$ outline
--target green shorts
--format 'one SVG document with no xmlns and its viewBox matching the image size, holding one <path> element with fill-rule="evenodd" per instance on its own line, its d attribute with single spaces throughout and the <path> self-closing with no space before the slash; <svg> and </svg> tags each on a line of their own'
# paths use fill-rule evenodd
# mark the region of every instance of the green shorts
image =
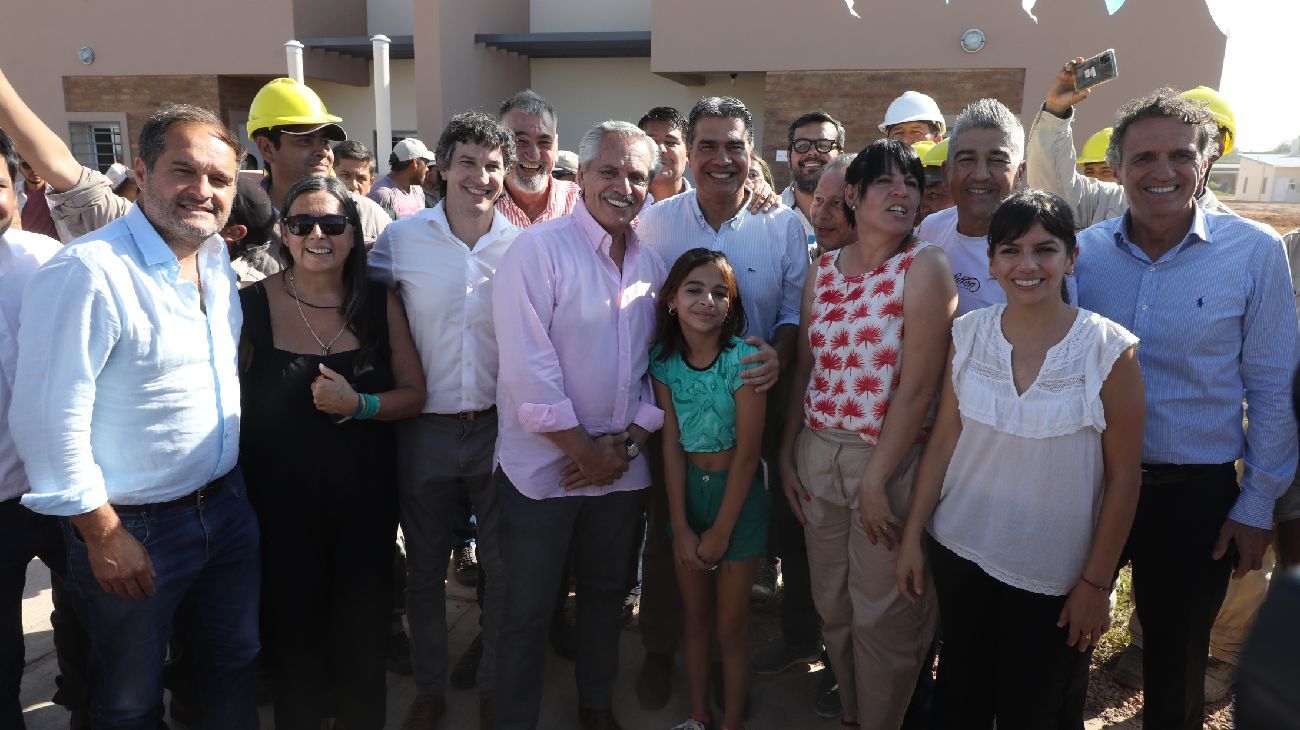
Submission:
<svg viewBox="0 0 1300 730">
<path fill-rule="evenodd" d="M 770 503 L 767 491 L 762 481 L 761 466 L 756 471 L 747 496 L 732 532 L 728 548 L 722 558 L 726 560 L 741 560 L 757 556 L 764 556 L 767 552 L 767 532 L 770 510 Z M 687 522 L 697 534 L 701 534 L 714 524 L 724 497 L 728 475 L 727 471 L 704 471 L 688 461 L 685 485 L 685 506 Z M 671 538 L 672 528 L 670 523 L 667 528 Z"/>
</svg>

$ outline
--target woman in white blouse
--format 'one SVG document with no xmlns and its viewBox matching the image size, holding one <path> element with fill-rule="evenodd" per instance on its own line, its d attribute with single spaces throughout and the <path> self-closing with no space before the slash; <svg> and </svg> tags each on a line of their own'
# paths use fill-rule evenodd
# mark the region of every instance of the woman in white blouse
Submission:
<svg viewBox="0 0 1300 730">
<path fill-rule="evenodd" d="M 896 571 L 900 589 L 915 602 L 921 596 L 928 559 L 938 599 L 944 641 L 939 665 L 936 707 L 943 727 L 1017 729 L 1081 729 L 1090 651 L 1109 624 L 1109 594 L 1138 500 L 1144 405 L 1142 376 L 1135 356 L 1137 338 L 1111 320 L 1067 304 L 1064 283 L 1078 256 L 1069 204 L 1049 193 L 1028 189 L 1011 197 L 996 210 L 989 232 L 990 272 L 1006 290 L 1007 303 L 976 310 L 956 320 L 937 420 L 920 465 Z"/>
</svg>

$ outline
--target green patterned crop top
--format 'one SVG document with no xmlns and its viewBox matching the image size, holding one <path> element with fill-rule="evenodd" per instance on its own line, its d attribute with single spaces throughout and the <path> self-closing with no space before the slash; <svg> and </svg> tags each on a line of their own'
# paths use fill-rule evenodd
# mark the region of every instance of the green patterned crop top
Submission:
<svg viewBox="0 0 1300 730">
<path fill-rule="evenodd" d="M 697 369 L 686 362 L 679 353 L 675 353 L 665 361 L 659 360 L 660 347 L 655 345 L 651 353 L 649 372 L 652 377 L 669 388 L 680 431 L 680 443 L 687 453 L 714 453 L 728 450 L 736 444 L 736 417 L 734 393 L 744 385 L 738 373 L 752 365 L 741 366 L 740 360 L 756 352 L 756 348 L 733 336 L 730 348 L 723 349 L 707 369 Z"/>
</svg>

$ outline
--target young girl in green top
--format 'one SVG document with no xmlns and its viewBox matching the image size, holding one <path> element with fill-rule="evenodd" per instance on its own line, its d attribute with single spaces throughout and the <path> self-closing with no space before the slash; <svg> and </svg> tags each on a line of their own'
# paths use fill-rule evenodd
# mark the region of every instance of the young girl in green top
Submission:
<svg viewBox="0 0 1300 730">
<path fill-rule="evenodd" d="M 749 655 L 747 611 L 751 589 L 765 550 L 769 502 L 757 471 L 766 399 L 740 380 L 741 360 L 756 350 L 738 337 L 746 328 L 734 270 L 724 254 L 698 247 L 686 252 L 675 262 L 658 297 L 659 321 L 649 368 L 658 402 L 665 411 L 663 434 L 665 476 L 677 573 L 684 610 L 684 652 L 689 681 L 691 716 L 672 730 L 713 730 L 709 706 L 710 650 L 715 627 L 722 654 L 726 713 L 721 730 L 740 730 L 747 688 Z"/>
</svg>

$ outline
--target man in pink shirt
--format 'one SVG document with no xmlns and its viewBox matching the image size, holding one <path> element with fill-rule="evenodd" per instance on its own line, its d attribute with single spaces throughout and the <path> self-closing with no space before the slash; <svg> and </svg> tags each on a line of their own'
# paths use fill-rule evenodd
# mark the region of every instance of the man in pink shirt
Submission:
<svg viewBox="0 0 1300 730">
<path fill-rule="evenodd" d="M 390 172 L 375 182 L 366 196 L 389 212 L 395 220 L 415 214 L 425 209 L 426 196 L 422 185 L 436 157 L 418 138 L 404 138 L 395 145 L 389 159 Z"/>
<path fill-rule="evenodd" d="M 578 183 L 553 179 L 553 173 L 559 152 L 555 110 L 547 101 L 531 90 L 524 90 L 502 103 L 498 114 L 500 122 L 516 136 L 516 162 L 506 179 L 506 192 L 496 201 L 497 209 L 513 224 L 522 228 L 555 219 L 570 213 L 581 196 Z"/>
<path fill-rule="evenodd" d="M 509 565 L 493 695 L 496 729 L 532 729 L 537 725 L 548 627 L 564 564 L 572 542 L 583 606 L 577 628 L 577 669 L 580 726 L 586 730 L 619 728 L 611 709 L 623 601 L 630 579 L 630 558 L 639 543 L 638 523 L 650 477 L 645 457 L 638 457 L 650 434 L 661 427 L 664 413 L 655 404 L 646 372 L 655 323 L 655 297 L 667 273 L 663 261 L 640 242 L 630 224 L 643 205 L 658 162 L 657 148 L 644 132 L 626 122 L 604 122 L 587 133 L 581 143 L 578 178 L 585 192 L 570 215 L 526 229 L 515 241 L 498 268 L 492 301 L 499 352 L 497 402 L 500 414 L 497 483 L 503 562 Z"/>
</svg>

